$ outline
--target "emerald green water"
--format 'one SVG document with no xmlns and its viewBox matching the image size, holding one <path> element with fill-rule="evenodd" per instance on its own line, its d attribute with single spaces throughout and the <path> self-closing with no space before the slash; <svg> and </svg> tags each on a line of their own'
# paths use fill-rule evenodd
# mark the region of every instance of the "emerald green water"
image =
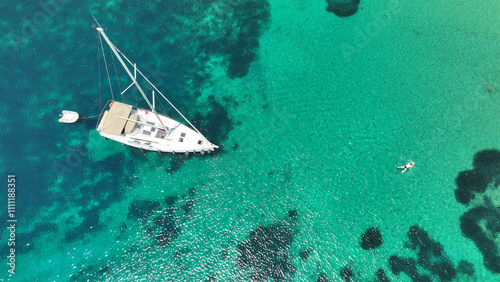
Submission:
<svg viewBox="0 0 500 282">
<path fill-rule="evenodd" d="M 485 268 L 482 256 L 474 242 L 463 236 L 459 224 L 460 215 L 479 203 L 463 205 L 456 201 L 454 193 L 457 173 L 472 168 L 472 159 L 479 150 L 499 148 L 500 92 L 500 4 L 490 1 L 433 3 L 419 1 L 361 2 L 359 11 L 353 17 L 341 18 L 325 11 L 326 2 L 307 3 L 299 0 L 270 0 L 270 22 L 258 39 L 257 55 L 246 75 L 232 79 L 228 77 L 224 56 L 215 52 L 194 63 L 192 69 L 202 72 L 203 79 L 197 81 L 188 69 L 185 76 L 178 74 L 191 67 L 187 54 L 195 51 L 196 44 L 186 44 L 179 53 L 149 53 L 139 38 L 129 42 L 124 39 L 139 37 L 139 28 L 121 38 L 118 30 L 125 30 L 125 26 L 106 25 L 108 37 L 126 54 L 133 54 L 140 68 L 140 57 L 145 58 L 151 71 L 160 65 L 159 77 L 189 117 L 213 114 L 216 125 L 202 123 L 203 133 L 218 130 L 220 151 L 216 156 L 185 158 L 177 170 L 169 174 L 179 157 L 140 152 L 101 138 L 90 121 L 72 125 L 58 125 L 55 117 L 60 109 L 77 110 L 85 115 L 99 106 L 95 86 L 95 56 L 79 66 L 77 52 L 71 60 L 52 61 L 44 56 L 36 57 L 35 64 L 46 61 L 57 73 L 62 62 L 70 71 L 76 63 L 78 73 L 64 86 L 53 85 L 54 89 L 34 90 L 36 81 L 47 87 L 65 75 L 35 73 L 24 79 L 22 73 L 10 76 L 20 82 L 11 88 L 3 78 L 1 87 L 10 95 L 17 91 L 26 100 L 15 119 L 22 121 L 23 127 L 15 127 L 2 119 L 9 135 L 20 134 L 24 127 L 35 131 L 36 150 L 15 145 L 17 139 L 10 136 L 2 146 L 0 164 L 3 171 L 17 173 L 21 192 L 18 241 L 22 244 L 33 244 L 17 257 L 17 274 L 9 276 L 4 262 L 0 275 L 13 281 L 104 281 L 210 281 L 230 281 L 249 280 L 249 270 L 238 267 L 238 244 L 249 239 L 249 234 L 260 225 L 268 226 L 277 221 L 285 222 L 294 235 L 287 254 L 296 271 L 286 275 L 288 281 L 315 281 L 322 272 L 330 281 L 342 281 L 340 270 L 350 265 L 356 281 L 373 281 L 377 269 L 383 269 L 391 281 L 412 281 L 406 274 L 393 275 L 387 259 L 393 255 L 416 258 L 416 252 L 404 246 L 410 226 L 416 224 L 444 247 L 445 256 L 456 267 L 461 259 L 474 264 L 475 276 L 457 275 L 454 281 L 495 281 L 500 278 Z M 170 40 L 185 39 L 196 30 L 187 15 L 178 29 L 156 28 L 172 34 L 164 39 L 146 38 L 155 45 L 150 52 L 164 50 Z M 213 2 L 195 18 L 203 18 L 199 32 L 218 23 L 218 16 L 231 13 L 232 3 Z M 373 225 L 380 230 L 384 243 L 373 251 L 362 250 L 359 242 L 362 233 Z M 163 215 L 173 220 L 174 225 L 168 225 L 172 238 L 166 246 L 159 246 L 154 239 L 161 229 L 154 222 L 154 218 Z M 131 205 L 144 200 L 159 202 L 153 212 L 142 221 L 130 215 Z M 62 174 L 54 174 L 53 162 L 65 163 L 72 149 L 81 152 L 82 159 Z M 98 7 L 110 18 L 124 3 L 109 2 L 110 7 Z M 126 26 L 146 26 L 157 21 L 135 17 Z M 95 42 L 82 42 L 71 45 L 75 52 L 84 47 L 94 52 Z M 396 168 L 411 159 L 416 166 L 402 175 Z M 228 112 L 224 120 L 214 113 L 213 100 Z M 93 40 L 89 22 L 78 19 L 88 30 L 83 39 Z M 497 189 L 487 192 L 496 206 L 500 205 Z M 30 46 L 58 46 L 56 42 L 43 43 L 34 39 Z M 308 259 L 301 259 L 298 252 L 307 248 L 313 250 Z M 170 206 L 164 201 L 167 196 L 177 196 L 176 202 Z M 298 212 L 298 219 L 290 219 L 286 213 L 292 209 Z M 19 105 L 19 101 L 10 97 L 5 105 Z M 34 227 L 48 225 L 46 232 Z M 94 10 L 94 6 L 85 6 L 82 11 Z M 176 55 L 186 60 L 176 64 Z M 1 105 L 5 117 L 10 110 Z M 431 274 L 419 266 L 420 274 Z M 114 20 L 102 19 L 101 25 Z M 219 126 L 229 120 L 230 126 Z M 85 72 L 87 64 L 93 71 Z M 71 16 L 66 22 L 77 21 Z"/>
</svg>

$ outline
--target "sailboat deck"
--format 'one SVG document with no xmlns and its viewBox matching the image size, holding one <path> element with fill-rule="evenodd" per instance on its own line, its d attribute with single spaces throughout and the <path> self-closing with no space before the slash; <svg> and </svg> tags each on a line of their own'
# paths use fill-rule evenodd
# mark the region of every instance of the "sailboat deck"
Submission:
<svg viewBox="0 0 500 282">
<path fill-rule="evenodd" d="M 167 131 L 166 133 L 165 129 L 160 128 L 159 129 L 160 125 L 150 121 L 146 121 L 146 124 L 136 124 L 135 136 L 141 136 L 151 138 L 164 139 L 167 135 Z"/>
</svg>

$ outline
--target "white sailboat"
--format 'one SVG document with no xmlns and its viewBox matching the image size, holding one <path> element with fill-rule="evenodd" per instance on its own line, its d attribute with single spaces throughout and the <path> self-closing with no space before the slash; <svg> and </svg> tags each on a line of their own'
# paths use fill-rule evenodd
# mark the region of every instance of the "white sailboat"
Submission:
<svg viewBox="0 0 500 282">
<path fill-rule="evenodd" d="M 133 82 L 120 94 L 122 94 L 134 85 L 137 88 L 148 105 L 150 109 L 142 109 L 121 102 L 113 101 L 109 102 L 109 109 L 102 114 L 97 124 L 97 131 L 104 137 L 134 147 L 146 150 L 161 152 L 178 153 L 210 153 L 219 147 L 213 144 L 199 132 L 161 92 L 138 70 L 136 66 L 113 45 L 104 32 L 98 23 L 96 29 L 109 46 Z M 189 125 L 189 127 L 173 119 L 158 113 L 155 108 L 155 91 L 173 107 L 177 112 Z M 137 81 L 137 74 L 141 75 L 152 87 L 152 104 Z M 128 66 L 123 59 L 134 68 L 134 74 L 130 71 Z"/>
</svg>

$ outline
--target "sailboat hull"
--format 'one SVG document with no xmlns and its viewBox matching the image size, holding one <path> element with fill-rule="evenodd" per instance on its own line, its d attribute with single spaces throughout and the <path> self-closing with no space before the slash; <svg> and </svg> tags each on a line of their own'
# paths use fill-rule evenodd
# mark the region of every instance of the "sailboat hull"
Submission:
<svg viewBox="0 0 500 282">
<path fill-rule="evenodd" d="M 160 114 L 156 115 L 145 109 L 140 109 L 123 103 L 113 102 L 110 105 L 110 109 L 104 112 L 97 128 L 101 136 L 121 143 L 130 146 L 151 151 L 173 153 L 210 153 L 219 147 L 211 143 L 199 133 L 179 122 L 166 116 Z M 163 123 L 159 122 L 159 117 Z"/>
</svg>

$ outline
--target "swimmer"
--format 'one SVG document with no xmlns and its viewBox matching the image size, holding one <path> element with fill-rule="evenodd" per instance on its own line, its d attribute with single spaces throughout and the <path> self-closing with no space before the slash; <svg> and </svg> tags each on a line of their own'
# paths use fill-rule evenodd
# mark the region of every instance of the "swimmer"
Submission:
<svg viewBox="0 0 500 282">
<path fill-rule="evenodd" d="M 413 167 L 414 166 L 414 162 L 410 161 L 410 162 L 403 166 L 399 166 L 398 168 L 402 168 L 403 169 L 401 173 L 403 173 L 408 169 Z"/>
</svg>

